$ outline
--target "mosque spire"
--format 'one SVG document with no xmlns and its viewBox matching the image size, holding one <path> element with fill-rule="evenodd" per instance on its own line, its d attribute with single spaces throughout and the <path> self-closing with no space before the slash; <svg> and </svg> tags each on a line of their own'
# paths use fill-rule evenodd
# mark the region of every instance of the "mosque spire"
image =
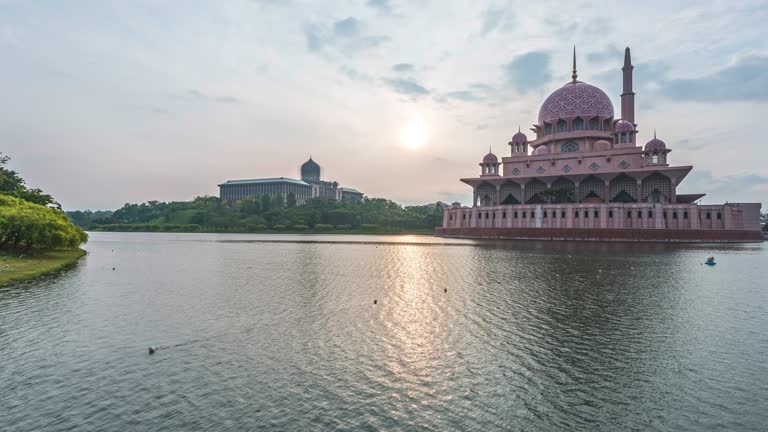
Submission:
<svg viewBox="0 0 768 432">
<path fill-rule="evenodd" d="M 657 137 L 656 134 L 656 130 L 654 127 L 654 139 L 658 138 Z"/>
<path fill-rule="evenodd" d="M 577 81 L 577 77 L 576 58 L 576 49 L 574 44 L 573 51 L 573 63 L 572 78 L 573 82 L 576 82 Z"/>
<path fill-rule="evenodd" d="M 633 91 L 633 66 L 631 62 L 631 57 L 630 48 L 626 46 L 624 58 L 624 64 L 622 68 L 623 80 L 623 91 L 621 95 L 621 118 L 636 125 L 634 117 L 634 97 L 635 93 Z"/>
</svg>

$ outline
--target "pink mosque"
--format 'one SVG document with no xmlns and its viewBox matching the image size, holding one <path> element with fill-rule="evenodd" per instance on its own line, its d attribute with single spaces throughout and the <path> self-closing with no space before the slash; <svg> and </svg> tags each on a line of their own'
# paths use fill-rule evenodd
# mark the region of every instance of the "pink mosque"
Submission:
<svg viewBox="0 0 768 432">
<path fill-rule="evenodd" d="M 454 206 L 444 212 L 443 226 L 436 230 L 436 235 L 447 237 L 496 238 L 709 242 L 735 242 L 762 241 L 759 203 L 730 203 L 714 205 L 699 205 L 695 202 L 706 194 L 677 194 L 677 188 L 693 167 L 670 165 L 670 148 L 656 136 L 644 145 L 638 145 L 630 49 L 626 48 L 623 68 L 623 91 L 621 95 L 621 119 L 615 119 L 612 101 L 601 89 L 577 79 L 575 48 L 572 80 L 548 96 L 540 108 L 538 122 L 531 129 L 536 138 L 532 140 L 518 130 L 509 143 L 511 154 L 501 159 L 491 152 L 483 157 L 479 177 L 460 179 L 474 189 L 472 207 Z"/>
</svg>

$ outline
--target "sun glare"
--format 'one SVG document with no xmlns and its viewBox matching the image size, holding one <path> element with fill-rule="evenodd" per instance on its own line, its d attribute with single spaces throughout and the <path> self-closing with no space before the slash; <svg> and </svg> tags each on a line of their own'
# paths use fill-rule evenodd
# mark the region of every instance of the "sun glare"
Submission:
<svg viewBox="0 0 768 432">
<path fill-rule="evenodd" d="M 428 138 L 428 134 L 426 126 L 422 120 L 412 120 L 401 130 L 400 137 L 402 145 L 411 150 L 416 150 L 422 147 L 426 144 Z"/>
</svg>

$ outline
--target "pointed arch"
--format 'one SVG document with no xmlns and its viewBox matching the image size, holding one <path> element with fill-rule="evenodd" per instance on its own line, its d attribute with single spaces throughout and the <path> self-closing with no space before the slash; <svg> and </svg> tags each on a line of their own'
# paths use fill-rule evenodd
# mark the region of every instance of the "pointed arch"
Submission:
<svg viewBox="0 0 768 432">
<path fill-rule="evenodd" d="M 605 181 L 596 177 L 591 175 L 580 182 L 578 202 L 601 202 L 605 201 Z"/>
<path fill-rule="evenodd" d="M 642 194 L 641 200 L 656 203 L 665 203 L 669 202 L 671 195 L 671 182 L 670 178 L 659 173 L 653 173 L 642 180 L 641 194 Z"/>
<path fill-rule="evenodd" d="M 484 182 L 477 186 L 477 195 L 481 206 L 490 206 L 496 204 L 496 188 L 491 183 Z"/>
<path fill-rule="evenodd" d="M 589 121 L 588 125 L 588 129 L 591 130 L 598 130 L 599 128 L 599 121 L 598 117 L 592 117 Z"/>
<path fill-rule="evenodd" d="M 572 125 L 572 130 L 575 131 L 580 131 L 584 130 L 584 121 L 581 117 L 577 117 L 573 120 Z"/>
<path fill-rule="evenodd" d="M 525 204 L 531 204 L 544 203 L 546 202 L 541 195 L 541 193 L 547 190 L 547 185 L 543 181 L 536 179 L 526 183 L 525 190 Z"/>
<path fill-rule="evenodd" d="M 625 174 L 621 174 L 611 180 L 609 187 L 610 202 L 638 202 L 636 195 L 637 183 L 635 179 Z"/>
<path fill-rule="evenodd" d="M 510 181 L 506 181 L 501 185 L 500 194 L 501 200 L 501 204 L 521 204 L 521 188 L 520 184 Z"/>
<path fill-rule="evenodd" d="M 575 203 L 575 183 L 567 178 L 561 177 L 551 184 L 549 203 Z"/>
<path fill-rule="evenodd" d="M 567 130 L 567 122 L 563 119 L 559 119 L 556 124 L 557 126 L 557 132 L 559 133 L 568 131 Z"/>
</svg>

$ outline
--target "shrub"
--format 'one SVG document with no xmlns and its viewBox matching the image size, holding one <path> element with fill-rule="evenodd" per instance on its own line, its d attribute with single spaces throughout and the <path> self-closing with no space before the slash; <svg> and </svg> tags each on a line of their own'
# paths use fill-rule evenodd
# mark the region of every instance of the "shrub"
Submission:
<svg viewBox="0 0 768 432">
<path fill-rule="evenodd" d="M 285 225 L 277 224 L 278 225 L 273 225 L 272 228 L 273 230 L 277 230 L 279 231 L 287 229 Z"/>
<path fill-rule="evenodd" d="M 377 229 L 379 227 L 375 224 L 361 224 L 360 227 L 363 230 L 368 231 L 372 231 Z"/>
<path fill-rule="evenodd" d="M 26 201 L 6 195 L 0 195 L 0 247 L 10 245 L 14 247 L 22 246 L 28 249 L 74 249 L 87 241 L 88 235 L 79 227 L 71 223 L 62 211 Z"/>
<path fill-rule="evenodd" d="M 293 229 L 300 231 L 304 231 L 310 228 L 309 227 L 309 226 L 302 224 L 298 224 L 300 225 L 295 225 L 294 224 Z"/>
<path fill-rule="evenodd" d="M 314 228 L 315 230 L 320 231 L 328 231 L 333 230 L 334 227 L 332 225 L 328 224 L 316 224 Z"/>
</svg>

